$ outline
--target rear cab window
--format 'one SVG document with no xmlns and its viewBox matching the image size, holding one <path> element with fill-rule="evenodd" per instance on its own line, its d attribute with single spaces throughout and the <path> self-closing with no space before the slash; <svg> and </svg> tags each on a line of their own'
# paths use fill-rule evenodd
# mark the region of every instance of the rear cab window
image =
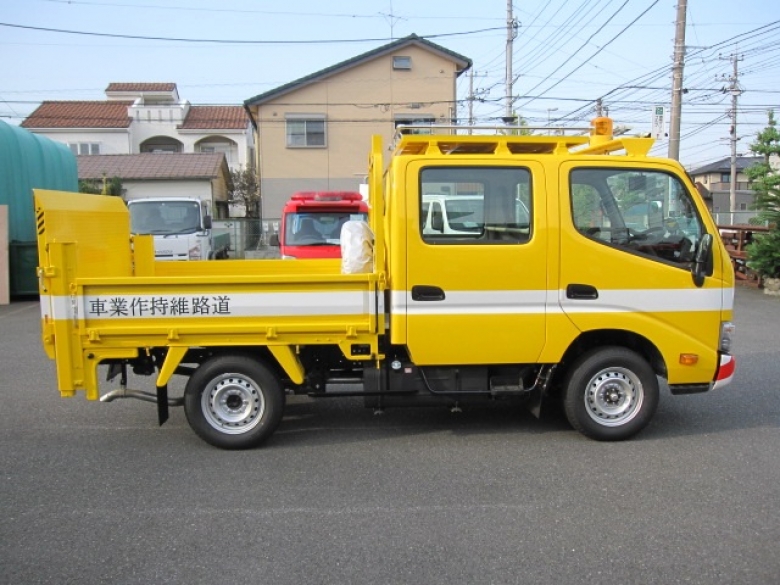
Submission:
<svg viewBox="0 0 780 585">
<path fill-rule="evenodd" d="M 531 197 L 531 174 L 528 169 L 516 167 L 454 167 L 424 168 L 420 174 L 420 230 L 423 241 L 430 244 L 519 243 L 527 242 L 531 236 L 532 220 Z"/>
</svg>

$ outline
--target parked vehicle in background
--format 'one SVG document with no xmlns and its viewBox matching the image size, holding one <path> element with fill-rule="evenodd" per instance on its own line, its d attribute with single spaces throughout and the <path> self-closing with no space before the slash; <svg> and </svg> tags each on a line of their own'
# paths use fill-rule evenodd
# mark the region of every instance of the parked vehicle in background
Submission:
<svg viewBox="0 0 780 585">
<path fill-rule="evenodd" d="M 465 235 L 479 233 L 483 224 L 484 197 L 480 195 L 429 195 L 424 194 L 422 200 L 421 220 L 423 233 L 429 235 L 448 235 L 461 234 Z M 513 212 L 518 224 L 527 227 L 530 220 L 527 204 L 528 194 L 524 196 L 518 195 L 515 199 Z"/>
<path fill-rule="evenodd" d="M 133 200 L 128 203 L 132 235 L 154 235 L 155 259 L 160 261 L 225 259 L 229 257 L 230 243 L 230 233 L 215 235 L 212 226 L 212 218 L 208 211 L 207 203 L 196 198 L 146 198 Z"/>
<path fill-rule="evenodd" d="M 368 205 L 359 192 L 323 191 L 321 192 L 296 192 L 285 205 L 282 214 L 280 233 L 278 242 L 282 259 L 307 258 L 339 258 L 341 254 L 340 238 L 342 225 L 351 220 L 366 221 L 369 209 Z"/>
</svg>

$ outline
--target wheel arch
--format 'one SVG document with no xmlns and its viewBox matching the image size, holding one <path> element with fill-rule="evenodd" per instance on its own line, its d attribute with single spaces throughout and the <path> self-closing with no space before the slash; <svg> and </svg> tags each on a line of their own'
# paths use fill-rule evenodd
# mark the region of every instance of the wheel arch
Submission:
<svg viewBox="0 0 780 585">
<path fill-rule="evenodd" d="M 561 361 L 562 367 L 556 370 L 555 382 L 560 382 L 564 379 L 569 365 L 575 362 L 579 356 L 595 348 L 613 346 L 630 349 L 645 359 L 656 374 L 663 378 L 667 378 L 667 367 L 662 354 L 655 344 L 645 337 L 630 331 L 618 329 L 601 329 L 584 332 L 575 339 L 566 351 Z"/>
<path fill-rule="evenodd" d="M 212 347 L 207 353 L 208 357 L 227 356 L 242 356 L 256 361 L 269 368 L 275 374 L 278 379 L 285 381 L 290 379 L 287 373 L 280 363 L 274 356 L 268 346 L 221 346 L 217 347 Z"/>
</svg>

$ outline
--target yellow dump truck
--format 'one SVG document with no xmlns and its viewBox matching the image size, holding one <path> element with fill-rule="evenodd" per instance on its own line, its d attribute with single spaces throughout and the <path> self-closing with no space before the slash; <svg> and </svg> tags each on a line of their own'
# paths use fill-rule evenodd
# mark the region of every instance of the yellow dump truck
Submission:
<svg viewBox="0 0 780 585">
<path fill-rule="evenodd" d="M 207 442 L 223 448 L 252 448 L 269 437 L 281 421 L 287 395 L 303 394 L 315 397 L 362 396 L 368 408 L 440 405 L 454 409 L 475 401 L 523 401 L 537 415 L 550 401 L 560 400 L 572 427 L 597 440 L 621 440 L 633 436 L 649 423 L 659 402 L 659 384 L 668 384 L 672 394 L 704 392 L 729 384 L 736 366 L 731 351 L 734 274 L 715 225 L 697 191 L 678 162 L 647 156 L 653 139 L 612 136 L 610 119 L 597 118 L 589 135 L 501 135 L 440 130 L 400 136 L 385 169 L 381 140 L 374 138 L 369 159 L 370 212 L 367 268 L 343 270 L 349 260 L 227 260 L 222 262 L 178 263 L 155 261 L 152 236 L 131 236 L 127 208 L 118 198 L 47 191 L 35 191 L 43 347 L 57 365 L 57 384 L 63 397 L 83 391 L 88 399 L 140 398 L 156 403 L 161 424 L 172 406 L 182 405 L 192 429 Z M 424 203 L 434 198 L 441 203 L 467 201 L 469 205 L 452 205 L 447 231 Z M 128 388 L 128 372 L 151 377 L 147 391 Z M 182 396 L 168 396 L 172 376 L 187 377 Z"/>
</svg>

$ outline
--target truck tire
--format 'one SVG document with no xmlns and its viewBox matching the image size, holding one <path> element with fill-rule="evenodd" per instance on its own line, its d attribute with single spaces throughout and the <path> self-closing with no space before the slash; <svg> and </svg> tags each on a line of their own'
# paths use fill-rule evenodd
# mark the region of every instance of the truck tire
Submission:
<svg viewBox="0 0 780 585">
<path fill-rule="evenodd" d="M 276 375 L 263 364 L 247 356 L 218 356 L 208 360 L 199 366 L 190 378 L 186 386 L 184 396 L 184 409 L 189 424 L 196 434 L 211 445 L 225 449 L 244 449 L 258 446 L 274 432 L 282 417 L 284 406 L 284 395 L 282 386 Z"/>
<path fill-rule="evenodd" d="M 603 441 L 616 441 L 630 438 L 642 430 L 651 420 L 657 408 L 659 400 L 659 385 L 655 373 L 646 360 L 633 351 L 620 347 L 602 347 L 583 354 L 573 365 L 566 377 L 563 400 L 566 416 L 572 427 L 591 438 Z"/>
</svg>

